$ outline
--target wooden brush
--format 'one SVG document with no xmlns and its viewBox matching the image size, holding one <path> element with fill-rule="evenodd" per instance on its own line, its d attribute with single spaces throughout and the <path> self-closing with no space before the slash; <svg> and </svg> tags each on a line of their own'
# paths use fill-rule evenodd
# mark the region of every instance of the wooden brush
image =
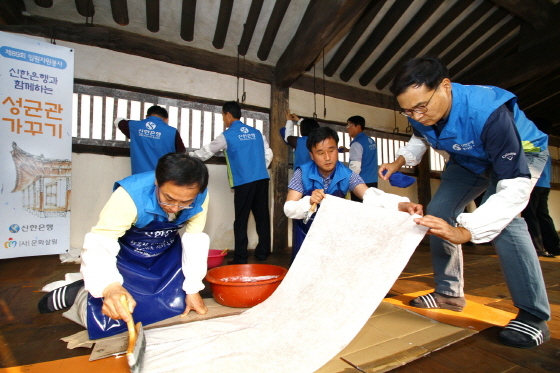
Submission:
<svg viewBox="0 0 560 373">
<path fill-rule="evenodd" d="M 141 322 L 138 322 L 135 326 L 133 318 L 129 311 L 128 303 L 126 295 L 122 294 L 120 300 L 122 305 L 129 313 L 129 320 L 127 324 L 129 335 L 129 342 L 127 350 L 127 359 L 131 373 L 138 373 L 142 370 L 146 346 L 146 341 L 143 328 Z"/>
</svg>

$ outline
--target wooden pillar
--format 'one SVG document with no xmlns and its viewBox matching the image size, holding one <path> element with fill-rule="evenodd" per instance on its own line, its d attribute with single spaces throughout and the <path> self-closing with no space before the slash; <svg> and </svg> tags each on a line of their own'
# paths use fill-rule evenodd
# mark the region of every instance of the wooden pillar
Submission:
<svg viewBox="0 0 560 373">
<path fill-rule="evenodd" d="M 430 180 L 431 166 L 430 168 L 431 161 L 430 148 L 425 153 L 420 163 L 417 167 L 418 173 L 418 202 L 422 205 L 424 209 L 424 213 L 426 213 L 426 209 L 431 199 L 431 191 Z"/>
<path fill-rule="evenodd" d="M 273 154 L 273 159 L 270 167 L 271 171 L 271 175 L 273 198 L 273 202 L 272 225 L 273 229 L 272 244 L 273 251 L 278 252 L 285 252 L 288 248 L 288 218 L 284 215 L 283 208 L 287 193 L 288 177 L 288 154 L 289 148 L 282 138 L 279 132 L 280 128 L 284 127 L 286 121 L 285 116 L 285 110 L 289 110 L 289 88 L 279 88 L 274 81 L 271 85 L 270 126 L 270 137 L 269 141 Z"/>
</svg>

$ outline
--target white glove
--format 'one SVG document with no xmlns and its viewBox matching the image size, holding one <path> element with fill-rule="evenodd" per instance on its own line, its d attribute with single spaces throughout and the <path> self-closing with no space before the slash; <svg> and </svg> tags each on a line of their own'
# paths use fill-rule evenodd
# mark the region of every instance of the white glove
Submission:
<svg viewBox="0 0 560 373">
<path fill-rule="evenodd" d="M 301 199 L 297 201 L 286 201 L 284 205 L 284 211 L 285 215 L 289 218 L 296 219 L 303 219 L 306 212 L 310 209 L 311 205 L 310 200 L 311 196 L 306 196 Z"/>
<path fill-rule="evenodd" d="M 406 197 L 399 196 L 394 194 L 386 193 L 376 188 L 370 187 L 365 191 L 363 198 L 363 204 L 391 209 L 394 210 L 398 210 L 398 204 L 401 202 L 410 202 L 410 200 Z"/>
</svg>

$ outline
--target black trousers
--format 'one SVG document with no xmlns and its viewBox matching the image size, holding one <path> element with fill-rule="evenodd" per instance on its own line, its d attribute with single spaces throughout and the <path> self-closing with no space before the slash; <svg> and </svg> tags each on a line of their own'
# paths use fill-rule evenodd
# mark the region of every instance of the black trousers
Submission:
<svg viewBox="0 0 560 373">
<path fill-rule="evenodd" d="M 352 201 L 363 202 L 363 200 L 359 198 L 351 192 L 351 199 Z M 378 182 L 373 182 L 375 183 L 367 183 L 365 184 L 369 187 L 373 187 L 377 188 L 378 184 Z"/>
<path fill-rule="evenodd" d="M 559 246 L 560 240 L 552 219 L 549 214 L 548 205 L 549 188 L 535 186 L 531 194 L 529 203 L 522 213 L 523 217 L 527 223 L 528 229 L 537 252 L 541 252 L 546 251 L 553 254 L 560 255 L 560 251 Z"/>
<path fill-rule="evenodd" d="M 238 264 L 246 264 L 248 256 L 248 240 L 247 229 L 249 216 L 252 211 L 256 225 L 256 229 L 259 239 L 258 245 L 255 249 L 255 257 L 260 260 L 266 260 L 271 251 L 270 215 L 268 206 L 269 192 L 269 179 L 265 179 L 255 181 L 235 187 L 234 200 L 235 217 L 234 226 L 234 242 L 235 242 L 233 263 Z"/>
</svg>

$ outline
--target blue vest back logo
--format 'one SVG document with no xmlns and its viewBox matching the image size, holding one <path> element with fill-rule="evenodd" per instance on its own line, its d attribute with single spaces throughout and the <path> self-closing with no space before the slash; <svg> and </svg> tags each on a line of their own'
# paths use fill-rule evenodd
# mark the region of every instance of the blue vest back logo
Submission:
<svg viewBox="0 0 560 373">
<path fill-rule="evenodd" d="M 150 130 L 152 130 L 156 128 L 156 124 L 150 121 L 146 123 L 146 128 Z"/>
<path fill-rule="evenodd" d="M 244 133 L 248 133 L 249 131 L 249 129 L 245 127 L 241 127 L 240 130 L 240 131 Z"/>
</svg>

